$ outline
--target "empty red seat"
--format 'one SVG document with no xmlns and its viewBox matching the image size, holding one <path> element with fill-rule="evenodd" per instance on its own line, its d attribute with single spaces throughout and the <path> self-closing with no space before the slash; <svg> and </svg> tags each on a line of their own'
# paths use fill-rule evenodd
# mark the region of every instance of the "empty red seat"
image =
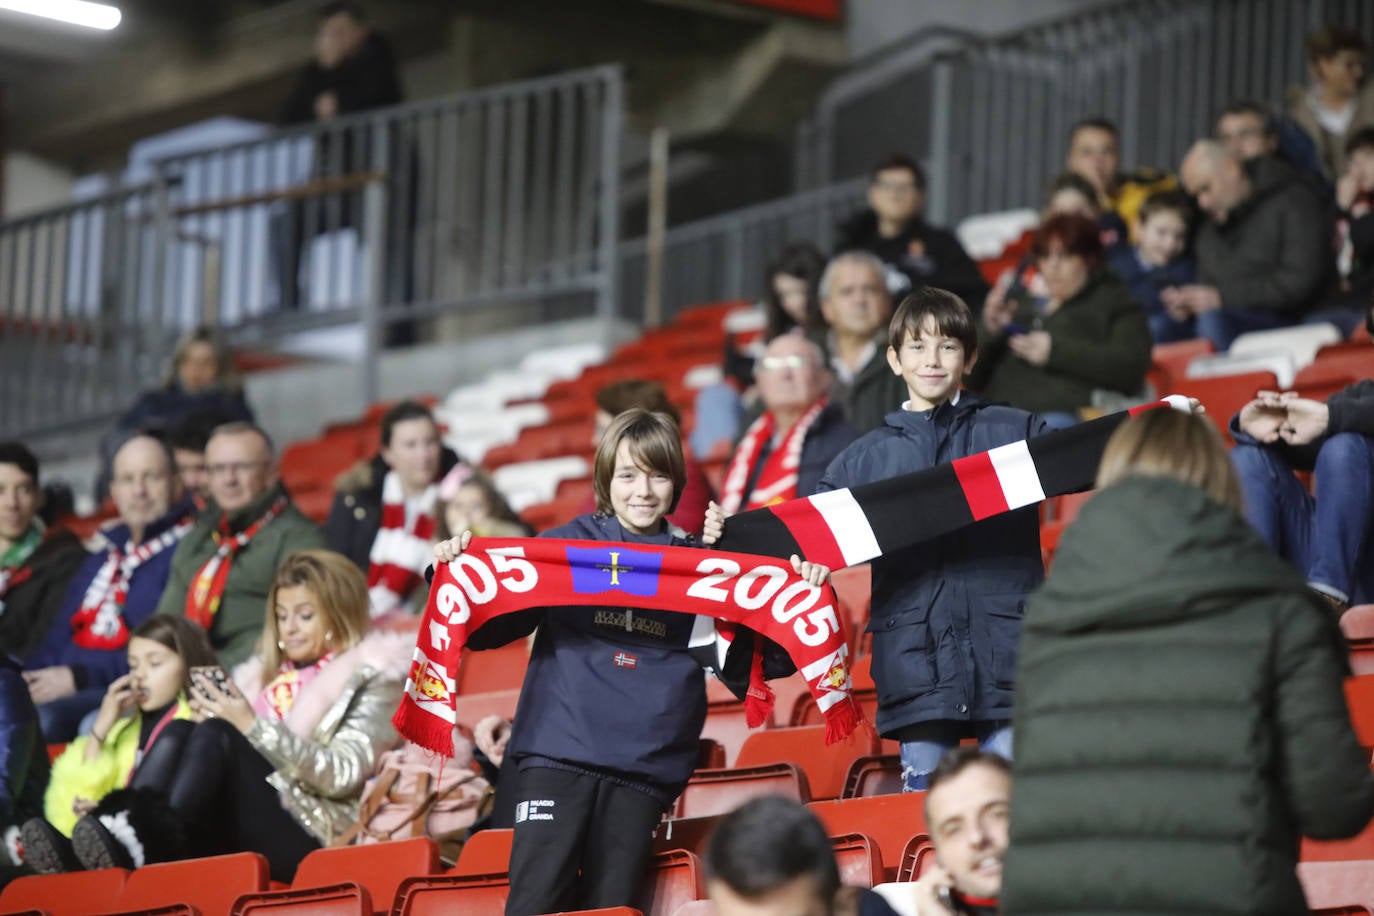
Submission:
<svg viewBox="0 0 1374 916">
<path fill-rule="evenodd" d="M 677 800 L 673 816 L 680 818 L 695 818 L 728 813 L 747 801 L 762 796 L 778 795 L 805 802 L 811 798 L 805 775 L 796 764 L 788 762 L 771 762 L 753 767 L 739 764 L 731 768 L 697 770 Z"/>
<path fill-rule="evenodd" d="M 810 786 L 812 798 L 818 800 L 838 798 L 842 793 L 851 763 L 857 757 L 876 754 L 880 749 L 878 736 L 868 729 L 857 728 L 849 739 L 830 745 L 825 744 L 826 725 L 774 729 L 753 733 L 746 739 L 736 760 L 736 766 L 752 766 L 780 762 L 793 762 L 803 770 Z"/>
<path fill-rule="evenodd" d="M 220 914 L 228 912 L 235 899 L 244 894 L 265 891 L 269 888 L 268 862 L 260 853 L 244 852 L 236 854 L 147 865 L 132 871 L 117 899 L 117 908 L 122 912 L 149 910 L 174 903 L 190 905 L 203 914 Z M 214 875 L 214 881 L 206 881 L 206 875 Z"/>
<path fill-rule="evenodd" d="M 935 850 L 932 842 L 927 834 L 919 834 L 911 837 L 903 851 L 901 860 L 898 866 L 896 878 L 898 882 L 919 881 L 928 866 L 935 862 Z"/>
<path fill-rule="evenodd" d="M 512 829 L 486 829 L 472 835 L 464 845 L 454 866 L 449 870 L 447 874 L 464 876 L 497 874 L 508 871 L 513 833 Z"/>
<path fill-rule="evenodd" d="M 488 693 L 495 691 L 518 690 L 522 687 L 529 660 L 529 647 L 526 640 L 520 639 L 499 648 L 481 651 L 463 650 L 456 682 L 458 695 Z"/>
<path fill-rule="evenodd" d="M 503 916 L 509 891 L 508 876 L 504 873 L 481 875 L 452 875 L 412 877 L 404 881 L 399 888 L 391 912 L 396 916 L 448 916 L 453 913 L 468 916 Z"/>
<path fill-rule="evenodd" d="M 117 900 L 126 882 L 129 872 L 123 869 L 114 868 L 64 874 L 23 876 L 11 881 L 0 893 L 0 912 L 11 913 L 27 910 L 42 910 L 54 916 L 77 916 L 108 911 L 113 901 Z"/>
<path fill-rule="evenodd" d="M 887 879 L 892 880 L 903 851 L 912 836 L 928 833 L 924 812 L 925 792 L 911 792 L 893 795 L 812 802 L 807 807 L 820 818 L 828 834 L 835 836 L 851 833 L 859 833 L 871 837 L 878 845 L 889 873 Z"/>
<path fill-rule="evenodd" d="M 395 896 L 399 884 L 408 877 L 435 874 L 441 870 L 438 847 L 431 839 L 422 837 L 358 846 L 326 848 L 311 852 L 301 861 L 292 884 L 294 890 L 353 882 L 362 886 L 381 907 L 386 908 Z"/>
<path fill-rule="evenodd" d="M 351 882 L 319 887 L 281 890 L 241 895 L 229 911 L 230 916 L 373 916 L 373 901 L 366 887 Z"/>
<path fill-rule="evenodd" d="M 712 677 L 707 679 L 708 712 L 701 736 L 717 741 L 725 750 L 726 766 L 731 765 L 737 757 L 739 750 L 751 732 L 746 719 L 743 702 L 736 699 L 722 683 Z M 780 711 L 775 708 L 761 728 L 771 728 Z"/>
<path fill-rule="evenodd" d="M 841 881 L 845 885 L 858 886 L 870 888 L 884 881 L 885 872 L 881 851 L 870 837 L 860 834 L 846 834 L 832 839 Z"/>
<path fill-rule="evenodd" d="M 1261 390 L 1279 390 L 1277 379 L 1273 372 L 1266 371 L 1205 378 L 1175 380 L 1172 393 L 1179 394 L 1198 399 L 1220 431 L 1225 435 L 1231 418 Z"/>
<path fill-rule="evenodd" d="M 1188 365 L 1195 359 L 1213 354 L 1214 350 L 1212 343 L 1206 337 L 1155 345 L 1152 349 L 1152 365 L 1164 370 L 1170 384 L 1185 378 Z M 1162 390 L 1158 392 L 1161 396 L 1172 392 Z"/>
<path fill-rule="evenodd" d="M 841 798 L 871 797 L 878 795 L 901 793 L 903 787 L 902 764 L 898 755 L 883 754 L 860 757 L 853 761 L 846 775 L 844 788 L 841 794 Z"/>
<path fill-rule="evenodd" d="M 1352 722 L 1359 742 L 1366 748 L 1374 747 L 1374 675 L 1361 675 L 1345 680 L 1345 691 Z"/>
<path fill-rule="evenodd" d="M 1350 650 L 1350 661 L 1352 672 L 1357 675 L 1374 674 L 1374 604 L 1350 607 L 1341 617 L 1340 624 Z"/>
<path fill-rule="evenodd" d="M 643 885 L 634 906 L 646 916 L 671 916 L 685 903 L 706 897 L 704 871 L 697 855 L 686 850 L 679 849 L 656 854 L 651 861 L 649 868 L 650 872 Z"/>
<path fill-rule="evenodd" d="M 457 723 L 471 730 L 481 719 L 493 714 L 509 720 L 513 719 L 518 703 L 520 690 L 516 688 L 457 696 L 455 703 Z"/>
</svg>

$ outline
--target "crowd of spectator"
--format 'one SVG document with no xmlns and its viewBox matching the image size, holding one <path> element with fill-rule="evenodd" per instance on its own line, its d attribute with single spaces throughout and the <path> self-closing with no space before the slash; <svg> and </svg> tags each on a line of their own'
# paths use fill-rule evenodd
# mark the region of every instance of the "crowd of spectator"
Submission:
<svg viewBox="0 0 1374 916">
<path fill-rule="evenodd" d="M 1339 693 L 1345 666 L 1340 614 L 1374 595 L 1374 381 L 1364 380 L 1319 402 L 1290 391 L 1261 391 L 1229 421 L 1231 452 L 1201 411 L 1149 410 L 1122 424 L 1105 449 L 1094 498 L 1065 540 L 1046 580 L 1036 506 L 1025 506 L 872 561 L 871 649 L 878 733 L 899 743 L 904 791 L 922 791 L 938 863 L 898 901 L 842 887 L 825 829 L 805 808 L 776 798 L 752 801 L 721 821 L 705 853 L 709 894 L 722 916 L 770 913 L 944 914 L 1092 911 L 1294 912 L 1304 905 L 1294 872 L 1297 836 L 1349 837 L 1374 817 L 1374 782 Z M 323 528 L 298 511 L 281 479 L 277 449 L 247 404 L 229 352 L 204 328 L 177 344 L 164 384 L 141 395 L 102 441 L 100 491 L 117 513 L 88 543 L 42 521 L 39 461 L 22 442 L 0 442 L 0 806 L 6 871 L 122 867 L 239 850 L 262 852 L 275 880 L 288 881 L 308 851 L 356 834 L 364 785 L 400 740 L 390 721 L 407 677 L 429 566 L 456 560 L 475 536 L 533 536 L 487 473 L 446 446 L 433 412 L 406 400 L 381 417 L 379 451 L 342 474 Z M 1154 396 L 1144 384 L 1154 344 L 1204 337 L 1222 352 L 1242 333 L 1315 321 L 1374 324 L 1374 88 L 1364 82 L 1365 41 L 1355 32 L 1327 28 L 1308 39 L 1312 86 L 1294 93 L 1283 116 L 1244 99 L 1229 105 L 1176 169 L 1122 171 L 1118 128 L 1100 117 L 1075 124 L 1023 259 L 989 284 L 955 234 L 925 219 L 926 174 L 912 158 L 893 154 L 873 168 L 864 208 L 841 225 L 832 257 L 796 242 L 768 266 L 760 342 L 727 341 L 721 383 L 701 390 L 685 449 L 681 413 L 661 383 L 623 378 L 596 392 L 593 480 L 582 515 L 544 537 L 674 547 L 712 546 L 735 514 L 925 470 L 1047 434 Z M 524 611 L 468 640 L 474 651 L 531 638 L 530 667 L 513 722 L 485 721 L 473 736 L 487 781 L 500 787 L 492 822 L 514 822 L 510 916 L 627 904 L 651 849 L 647 838 L 694 771 L 707 702 L 696 622 L 686 614 L 607 607 Z M 287 121 L 322 120 L 400 99 L 389 50 L 350 3 L 326 8 L 316 55 L 289 101 Z M 295 307 L 302 212 L 281 250 L 282 306 Z M 792 571 L 815 587 L 830 570 L 795 556 Z M 719 494 L 701 464 L 723 461 Z M 1315 471 L 1321 489 L 1311 493 L 1294 471 Z M 49 771 L 44 744 L 67 744 Z"/>
</svg>

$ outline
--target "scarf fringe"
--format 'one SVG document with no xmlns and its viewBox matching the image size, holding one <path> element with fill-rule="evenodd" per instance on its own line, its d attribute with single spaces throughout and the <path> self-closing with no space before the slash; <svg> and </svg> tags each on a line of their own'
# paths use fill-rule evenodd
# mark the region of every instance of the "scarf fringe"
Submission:
<svg viewBox="0 0 1374 916">
<path fill-rule="evenodd" d="M 392 723 L 398 732 L 411 742 L 443 758 L 451 758 L 454 754 L 451 724 L 419 708 L 409 696 L 403 696 L 402 701 L 392 719 Z"/>
<path fill-rule="evenodd" d="M 751 661 L 750 679 L 744 703 L 744 708 L 747 728 L 754 729 L 760 727 L 769 719 L 775 705 L 776 697 L 772 689 L 768 687 L 764 678 L 762 649 L 761 644 L 762 637 L 756 634 L 753 639 L 755 643 Z"/>
<path fill-rule="evenodd" d="M 828 746 L 850 738 L 858 727 L 863 726 L 871 733 L 875 733 L 873 725 L 866 718 L 852 696 L 835 704 L 823 714 L 826 723 L 825 744 Z"/>
</svg>

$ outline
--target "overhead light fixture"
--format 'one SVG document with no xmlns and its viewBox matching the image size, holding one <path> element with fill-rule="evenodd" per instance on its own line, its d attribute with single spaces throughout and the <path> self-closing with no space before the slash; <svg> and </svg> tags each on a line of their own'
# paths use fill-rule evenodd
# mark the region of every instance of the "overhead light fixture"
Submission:
<svg viewBox="0 0 1374 916">
<path fill-rule="evenodd" d="M 41 17 L 83 27 L 109 31 L 118 26 L 122 18 L 121 12 L 117 7 L 88 0 L 0 0 L 0 9 Z"/>
</svg>

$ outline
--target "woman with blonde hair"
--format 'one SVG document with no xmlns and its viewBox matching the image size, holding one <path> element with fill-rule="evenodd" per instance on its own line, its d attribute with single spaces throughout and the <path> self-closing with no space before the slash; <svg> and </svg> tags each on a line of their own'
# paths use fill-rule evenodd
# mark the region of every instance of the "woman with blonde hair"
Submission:
<svg viewBox="0 0 1374 916">
<path fill-rule="evenodd" d="M 1219 435 L 1206 418 L 1158 408 L 1132 418 L 1115 431 L 1106 448 L 1096 481 L 1100 489 L 1062 539 L 1052 573 L 1027 607 L 1019 661 L 1011 831 L 1001 895 L 1002 913 L 1097 912 L 1284 914 L 1307 911 L 1295 870 L 1300 837 L 1352 837 L 1374 816 L 1374 778 L 1349 722 L 1341 684 L 1347 669 L 1340 632 L 1301 576 L 1273 555 L 1242 517 L 1239 485 Z"/>
<path fill-rule="evenodd" d="M 253 850 L 266 856 L 274 880 L 289 881 L 304 854 L 338 838 L 357 820 L 359 797 L 381 754 L 400 743 L 390 720 L 398 704 L 414 641 L 413 634 L 369 632 L 368 591 L 361 571 L 343 556 L 321 549 L 290 553 L 274 575 L 259 655 L 239 667 L 232 682 L 217 669 L 197 671 L 190 703 L 200 721 L 189 737 L 181 764 L 154 799 L 131 798 L 120 807 L 101 806 L 92 815 L 96 822 L 82 832 L 90 839 L 87 850 L 77 849 L 87 867 L 134 867 L 150 860 L 148 831 L 169 822 L 184 830 L 189 842 L 170 858 Z"/>
</svg>

